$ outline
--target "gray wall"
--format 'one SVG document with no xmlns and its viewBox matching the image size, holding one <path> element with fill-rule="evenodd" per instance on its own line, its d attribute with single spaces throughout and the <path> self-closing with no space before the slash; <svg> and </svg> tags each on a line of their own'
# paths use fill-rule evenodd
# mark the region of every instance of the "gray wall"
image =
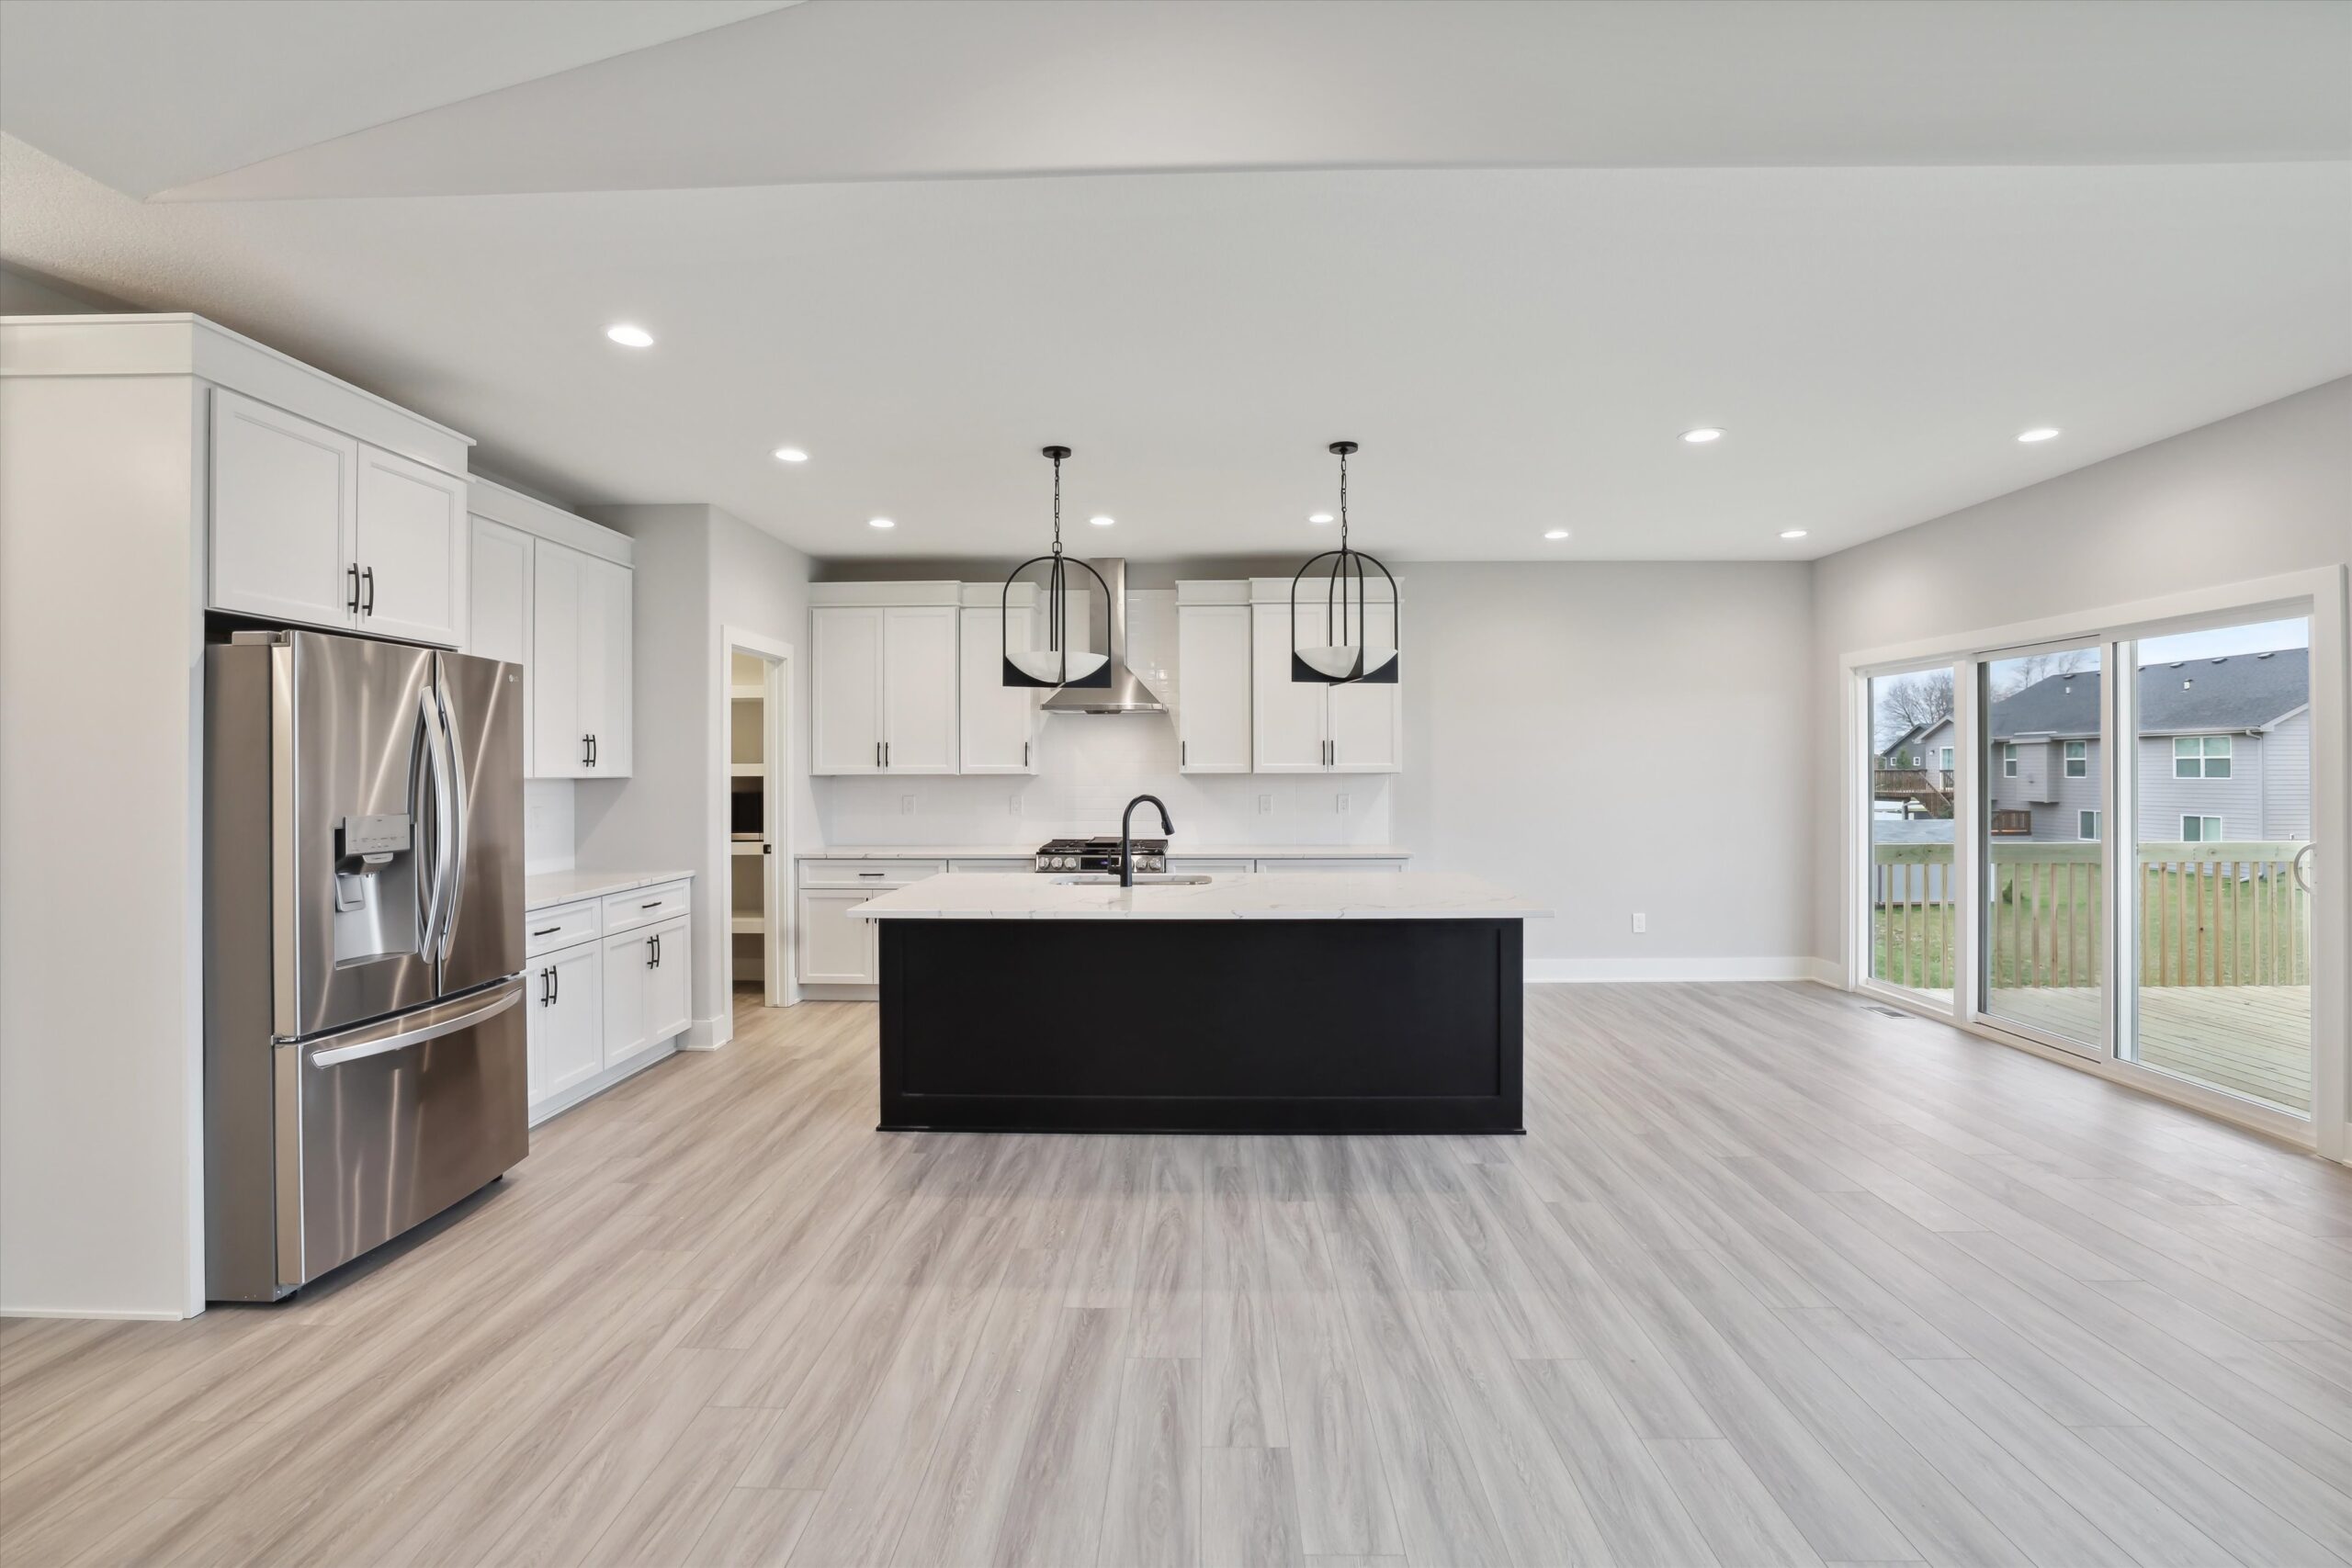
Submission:
<svg viewBox="0 0 2352 1568">
<path fill-rule="evenodd" d="M 2294 570 L 2342 566 L 2352 555 L 2352 381 L 2346 378 L 1826 558 L 1815 564 L 1810 775 L 1823 785 L 1812 793 L 1812 952 L 1827 960 L 1841 942 L 1844 864 L 1840 847 L 1838 791 L 1827 786 L 1844 769 L 1840 655 Z"/>
<path fill-rule="evenodd" d="M 635 540 L 634 772 L 628 780 L 582 780 L 575 793 L 575 863 L 580 869 L 691 869 L 695 873 L 694 1006 L 699 1043 L 729 1037 L 732 1003 L 721 981 L 729 934 L 729 868 L 718 852 L 721 705 L 718 654 L 720 627 L 731 625 L 801 647 L 806 641 L 808 561 L 800 552 L 715 507 L 702 504 L 593 506 L 582 513 Z M 815 817 L 807 777 L 806 668 L 796 672 L 794 815 L 804 834 Z"/>
<path fill-rule="evenodd" d="M 1405 613 L 1406 768 L 1395 782 L 1395 837 L 1416 852 L 1416 868 L 1478 874 L 1544 902 L 1556 915 L 1528 924 L 1527 954 L 1533 976 L 1785 974 L 1808 950 L 1806 811 L 1810 793 L 1810 571 L 1801 563 L 1416 564 L 1397 569 Z M 1631 932 L 1634 912 L 1647 914 L 1647 934 Z"/>
</svg>

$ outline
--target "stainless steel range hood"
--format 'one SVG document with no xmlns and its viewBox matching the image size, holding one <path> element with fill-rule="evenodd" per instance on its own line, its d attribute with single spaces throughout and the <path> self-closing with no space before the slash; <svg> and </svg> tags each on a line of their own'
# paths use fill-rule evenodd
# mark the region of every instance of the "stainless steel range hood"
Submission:
<svg viewBox="0 0 2352 1568">
<path fill-rule="evenodd" d="M 1042 706 L 1047 713 L 1120 714 L 1166 714 L 1168 706 L 1133 671 L 1127 661 L 1125 562 L 1123 558 L 1096 558 L 1091 563 L 1108 586 L 1110 595 L 1108 648 L 1110 682 L 1107 687 L 1060 687 L 1048 696 Z"/>
</svg>

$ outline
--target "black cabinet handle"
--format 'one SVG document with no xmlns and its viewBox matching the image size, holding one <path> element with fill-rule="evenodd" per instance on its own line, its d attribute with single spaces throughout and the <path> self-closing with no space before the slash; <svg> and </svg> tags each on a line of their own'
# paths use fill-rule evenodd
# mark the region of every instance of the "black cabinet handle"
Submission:
<svg viewBox="0 0 2352 1568">
<path fill-rule="evenodd" d="M 665 900 L 656 900 L 641 903 L 640 909 L 649 909 L 662 907 Z"/>
<path fill-rule="evenodd" d="M 561 930 L 560 925 L 554 927 L 547 928 L 532 931 L 531 935 L 535 937 L 553 934 Z"/>
<path fill-rule="evenodd" d="M 356 615 L 360 609 L 360 567 L 355 562 L 348 567 L 348 594 L 347 610 Z"/>
<path fill-rule="evenodd" d="M 372 616 L 374 610 L 375 592 L 373 570 L 371 566 L 363 569 L 361 574 L 364 589 L 364 597 L 360 612 L 365 615 Z"/>
<path fill-rule="evenodd" d="M 548 998 L 549 1005 L 555 1005 L 560 998 L 560 965 L 551 965 L 548 971 L 550 986 Z"/>
</svg>

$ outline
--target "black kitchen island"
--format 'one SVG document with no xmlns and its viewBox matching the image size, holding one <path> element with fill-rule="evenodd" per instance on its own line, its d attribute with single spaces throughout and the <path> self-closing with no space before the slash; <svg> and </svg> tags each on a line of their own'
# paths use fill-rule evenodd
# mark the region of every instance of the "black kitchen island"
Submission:
<svg viewBox="0 0 2352 1568">
<path fill-rule="evenodd" d="M 1130 888 L 1039 876 L 959 874 L 934 877 L 871 900 L 859 912 L 880 921 L 880 1125 L 898 1130 L 1419 1133 L 1521 1133 L 1522 920 L 1546 912 L 1490 884 L 1450 874 L 1248 874 Z"/>
</svg>

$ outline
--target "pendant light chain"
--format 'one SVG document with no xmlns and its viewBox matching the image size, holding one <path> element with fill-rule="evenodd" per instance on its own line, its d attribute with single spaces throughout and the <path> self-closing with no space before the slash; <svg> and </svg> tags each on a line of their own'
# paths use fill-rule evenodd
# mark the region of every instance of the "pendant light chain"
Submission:
<svg viewBox="0 0 2352 1568">
<path fill-rule="evenodd" d="M 1340 519 L 1341 530 L 1341 551 L 1343 555 L 1348 551 L 1349 525 L 1348 520 L 1348 483 L 1347 469 L 1349 454 L 1343 451 L 1340 455 Z"/>
<path fill-rule="evenodd" d="M 1052 457 L 1053 468 L 1053 538 L 1052 552 L 1057 558 L 1062 554 L 1061 524 L 1061 457 L 1056 456 Z"/>
</svg>

